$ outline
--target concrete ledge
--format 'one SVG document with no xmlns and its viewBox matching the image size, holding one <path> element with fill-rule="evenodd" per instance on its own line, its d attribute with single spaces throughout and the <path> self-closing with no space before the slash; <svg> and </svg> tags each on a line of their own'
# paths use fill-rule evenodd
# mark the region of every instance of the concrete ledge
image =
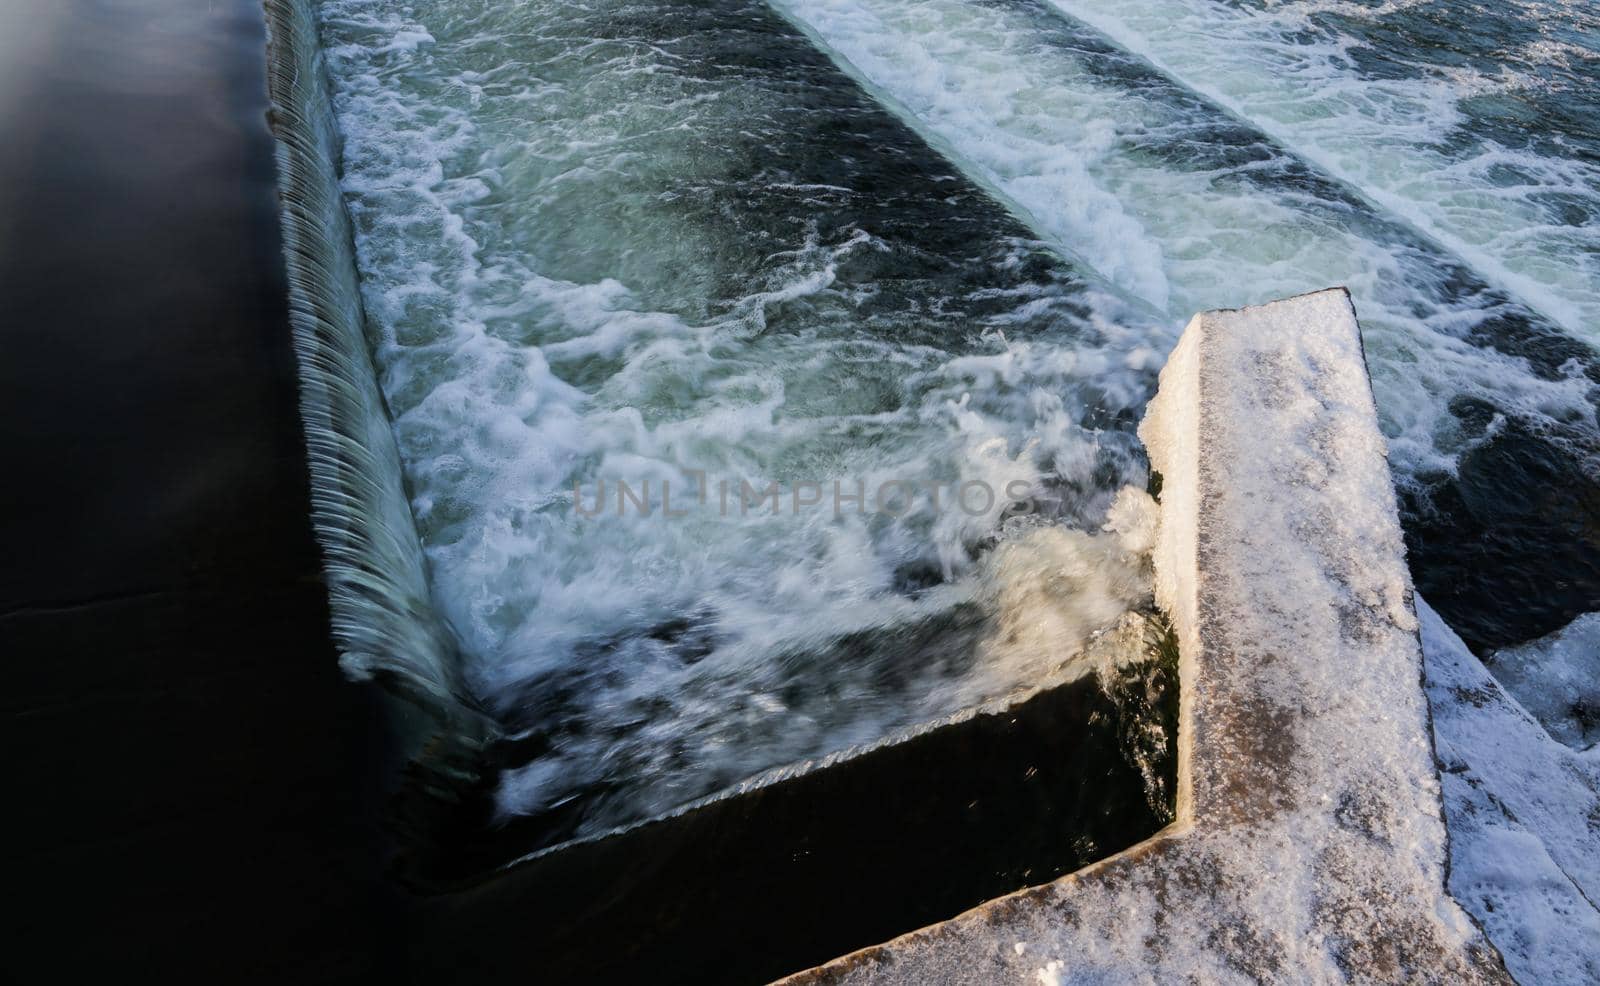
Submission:
<svg viewBox="0 0 1600 986">
<path fill-rule="evenodd" d="M 1155 838 L 1059 881 L 993 901 L 951 920 L 790 978 L 792 982 L 904 983 L 1093 982 L 1508 982 L 1498 955 L 1445 890 L 1447 847 L 1424 693 L 1416 619 L 1389 473 L 1348 293 L 1335 289 L 1241 310 L 1202 313 L 1190 323 L 1163 373 L 1140 433 L 1164 482 L 1156 555 L 1158 597 L 1180 634 L 1182 690 L 1178 820 Z"/>
</svg>

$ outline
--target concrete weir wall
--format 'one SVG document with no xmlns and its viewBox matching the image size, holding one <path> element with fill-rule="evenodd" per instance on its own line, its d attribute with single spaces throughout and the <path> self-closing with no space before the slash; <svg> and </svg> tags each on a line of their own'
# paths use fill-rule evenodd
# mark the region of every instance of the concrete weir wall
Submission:
<svg viewBox="0 0 1600 986">
<path fill-rule="evenodd" d="M 1346 292 L 1337 288 L 1247 309 L 1203 313 L 1192 319 L 1165 370 L 1140 432 L 1163 483 L 1156 565 L 1158 598 L 1180 634 L 1182 691 L 1178 820 L 1154 838 L 1053 883 L 994 900 L 953 919 L 792 977 L 794 983 L 1509 982 L 1499 956 L 1446 891 L 1447 844 L 1425 699 L 1418 626 L 1390 480 L 1355 318 Z"/>
</svg>

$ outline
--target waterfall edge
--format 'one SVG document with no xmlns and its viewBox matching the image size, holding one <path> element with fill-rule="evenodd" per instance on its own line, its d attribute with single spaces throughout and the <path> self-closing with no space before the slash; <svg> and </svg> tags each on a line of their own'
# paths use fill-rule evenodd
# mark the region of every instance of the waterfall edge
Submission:
<svg viewBox="0 0 1600 986">
<path fill-rule="evenodd" d="M 306 0 L 267 0 L 267 81 L 293 345 L 298 366 L 300 408 L 310 473 L 312 526 L 322 554 L 334 635 L 343 671 L 353 680 L 378 680 L 387 693 L 423 714 L 420 723 L 412 713 L 403 738 L 414 751 L 443 734 L 479 750 L 495 731 L 464 683 L 458 639 L 432 603 L 424 554 L 407 497 L 401 463 L 366 336 L 351 226 L 339 187 L 339 145 L 314 12 Z"/>
</svg>

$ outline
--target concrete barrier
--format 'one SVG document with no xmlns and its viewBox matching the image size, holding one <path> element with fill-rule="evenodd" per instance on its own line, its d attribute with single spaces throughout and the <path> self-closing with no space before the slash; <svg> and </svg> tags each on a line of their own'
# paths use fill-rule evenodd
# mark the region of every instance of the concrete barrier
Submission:
<svg viewBox="0 0 1600 986">
<path fill-rule="evenodd" d="M 1205 982 L 1509 982 L 1499 956 L 1445 889 L 1447 850 L 1410 579 L 1359 333 L 1346 291 L 1334 289 L 1240 310 L 1203 313 L 1191 321 L 1165 370 L 1140 432 L 1162 481 L 1156 592 L 1179 634 L 1181 679 L 1178 819 L 1153 839 L 1050 884 L 989 902 L 961 916 L 790 978 L 793 983 Z"/>
</svg>

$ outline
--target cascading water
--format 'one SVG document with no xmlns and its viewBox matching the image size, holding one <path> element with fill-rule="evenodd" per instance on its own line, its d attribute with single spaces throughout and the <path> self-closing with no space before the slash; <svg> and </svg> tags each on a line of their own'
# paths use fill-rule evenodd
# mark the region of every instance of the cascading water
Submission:
<svg viewBox="0 0 1600 986">
<path fill-rule="evenodd" d="M 1372 200 L 1438 239 L 1480 272 L 1591 344 L 1600 341 L 1600 106 L 1594 79 L 1600 74 L 1600 10 L 1581 0 L 1517 0 L 1489 5 L 1452 0 L 1294 0 L 1284 3 L 1141 0 L 1113 5 L 1047 0 L 1145 56 L 1173 76 L 1282 140 L 1304 157 L 1353 184 Z"/>
<path fill-rule="evenodd" d="M 1595 352 L 1561 327 L 1586 324 L 1590 179 L 1574 132 L 1521 151 L 1548 159 L 1523 170 L 1562 186 L 1549 196 L 1501 182 L 1469 126 L 1437 183 L 1401 188 L 1384 182 L 1439 147 L 1387 148 L 1401 164 L 1358 169 L 1359 139 L 1380 140 L 1379 122 L 1337 147 L 1280 105 L 1251 100 L 1245 60 L 1203 51 L 1204 79 L 1183 78 L 1173 38 L 1153 25 L 1039 0 L 450 1 L 416 9 L 375 0 L 327 0 L 319 6 L 356 255 L 332 190 L 337 158 L 309 7 L 286 1 L 273 26 L 298 59 L 276 74 L 287 228 L 321 534 L 350 669 L 390 672 L 479 737 L 501 728 L 500 810 L 538 816 L 546 844 L 668 811 L 768 770 L 861 746 L 1081 671 L 1072 658 L 1124 612 L 1149 605 L 1138 496 L 1125 496 L 1103 532 L 1115 492 L 1146 479 L 1132 428 L 1182 317 L 1343 282 L 1354 291 L 1402 498 L 1418 583 L 1473 643 L 1524 640 L 1599 604 L 1591 516 L 1597 449 Z"/>
<path fill-rule="evenodd" d="M 319 7 L 367 317 L 436 602 L 461 637 L 465 678 L 509 735 L 500 809 L 550 818 L 543 841 L 590 834 L 666 811 L 769 769 L 851 748 L 1079 673 L 1071 658 L 1125 612 L 1149 605 L 1147 564 L 1136 549 L 1139 497 L 1123 497 L 1112 534 L 1099 531 L 1119 487 L 1145 484 L 1145 467 L 1132 430 L 1172 330 L 1081 275 L 869 98 L 763 2 L 451 2 L 410 9 L 372 0 L 331 0 Z"/>
<path fill-rule="evenodd" d="M 285 0 L 267 6 L 269 41 L 268 69 L 294 344 L 300 368 L 301 407 L 312 479 L 312 520 L 323 551 L 333 627 L 346 673 L 358 679 L 382 676 L 403 696 L 427 712 L 427 719 L 410 727 L 406 744 L 413 747 L 437 733 L 448 738 L 446 746 L 477 745 L 491 732 L 461 676 L 457 642 L 430 603 L 425 561 L 406 499 L 397 451 L 373 369 L 365 332 L 350 227 L 337 187 L 337 131 L 329 108 L 320 44 L 308 0 Z"/>
<path fill-rule="evenodd" d="M 1600 360 L 1591 346 L 1594 318 L 1580 313 L 1578 338 L 1517 298 L 1548 301 L 1554 294 L 1529 288 L 1532 273 L 1549 273 L 1549 287 L 1588 285 L 1573 297 L 1593 304 L 1597 294 L 1589 214 L 1600 188 L 1591 157 L 1552 137 L 1567 157 L 1522 156 L 1526 173 L 1547 179 L 1540 188 L 1440 162 L 1412 128 L 1356 127 L 1341 137 L 1345 157 L 1374 163 L 1357 189 L 1302 159 L 1252 122 L 1264 115 L 1272 134 L 1310 130 L 1331 141 L 1337 126 L 1316 128 L 1295 116 L 1307 101 L 1330 114 L 1345 90 L 1320 77 L 1279 79 L 1269 58 L 1218 26 L 1262 23 L 1219 4 L 1165 0 L 1092 8 L 1062 0 L 776 0 L 778 6 L 967 172 L 1005 198 L 1035 229 L 1117 285 L 1174 318 L 1344 283 L 1353 293 L 1403 504 L 1417 582 L 1469 640 L 1481 645 L 1526 639 L 1599 605 L 1600 428 L 1596 415 Z M 1149 49 L 1208 92 L 1236 88 L 1249 70 L 1249 123 L 1185 87 L 1057 7 L 1100 23 L 1118 23 L 1117 39 Z M 1408 176 L 1400 219 L 1369 186 L 1395 174 Z M 1504 148 L 1458 136 L 1455 153 L 1475 161 L 1498 159 Z M 1454 253 L 1430 236 L 1451 230 L 1444 243 L 1460 246 L 1469 229 L 1505 263 L 1487 263 L 1476 246 Z M 1197 44 L 1187 25 L 1211 24 L 1215 44 Z M 1524 231 L 1515 250 L 1494 237 L 1501 227 Z M 1300 37 L 1277 36 L 1275 51 L 1300 53 Z"/>
</svg>

